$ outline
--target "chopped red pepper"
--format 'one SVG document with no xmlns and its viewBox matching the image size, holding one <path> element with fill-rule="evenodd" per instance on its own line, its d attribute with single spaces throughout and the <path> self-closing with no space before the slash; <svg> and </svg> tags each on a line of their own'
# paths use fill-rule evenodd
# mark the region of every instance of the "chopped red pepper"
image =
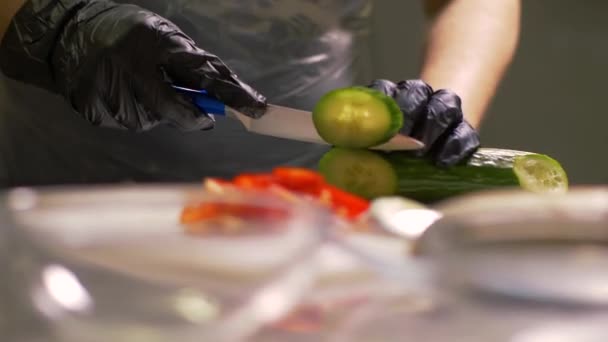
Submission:
<svg viewBox="0 0 608 342">
<path fill-rule="evenodd" d="M 208 218 L 213 216 L 214 213 L 212 212 L 211 208 L 200 205 L 198 206 L 188 206 L 183 209 L 180 218 L 180 222 L 185 224 L 197 222 Z"/>
<path fill-rule="evenodd" d="M 187 207 L 182 211 L 181 220 L 182 223 L 193 223 L 208 219 L 213 219 L 221 216 L 228 215 L 243 219 L 274 220 L 285 219 L 288 215 L 288 211 L 280 208 L 273 208 L 262 206 L 240 204 L 228 203 L 203 203 Z"/>
<path fill-rule="evenodd" d="M 240 188 L 245 189 L 265 189 L 271 186 L 274 181 L 272 176 L 267 174 L 243 174 L 236 176 L 233 180 L 233 184 Z"/>
<path fill-rule="evenodd" d="M 319 174 L 311 170 L 293 167 L 278 167 L 273 170 L 272 174 L 276 183 L 290 190 L 315 196 L 319 195 L 325 183 L 324 178 Z"/>
<path fill-rule="evenodd" d="M 222 193 L 228 184 L 242 190 L 263 190 L 273 192 L 290 201 L 304 200 L 306 196 L 300 195 L 310 195 L 316 200 L 332 208 L 335 213 L 349 219 L 357 218 L 361 214 L 368 210 L 369 204 L 367 200 L 342 190 L 326 183 L 322 175 L 314 171 L 302 168 L 292 167 L 277 167 L 270 173 L 247 173 L 238 175 L 231 181 L 214 178 L 208 178 L 205 183 L 206 190 L 218 193 Z M 238 218 L 247 219 L 259 219 L 264 217 L 265 213 L 275 218 L 284 218 L 275 211 L 268 212 L 269 208 L 257 207 L 249 205 L 220 203 L 204 203 L 183 208 L 181 222 L 187 224 L 220 217 L 224 215 L 231 215 Z"/>
<path fill-rule="evenodd" d="M 365 212 L 369 207 L 369 202 L 366 200 L 355 195 L 349 193 L 331 185 L 325 185 L 323 189 L 322 197 L 330 202 L 330 204 L 335 211 L 339 214 L 352 219 Z"/>
</svg>

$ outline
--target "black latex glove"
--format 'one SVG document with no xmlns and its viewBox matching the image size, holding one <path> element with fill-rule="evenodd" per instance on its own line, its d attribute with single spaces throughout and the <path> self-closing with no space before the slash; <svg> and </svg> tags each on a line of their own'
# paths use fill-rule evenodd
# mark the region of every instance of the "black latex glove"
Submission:
<svg viewBox="0 0 608 342">
<path fill-rule="evenodd" d="M 381 79 L 373 81 L 369 87 L 378 90 L 395 99 L 404 115 L 404 123 L 400 133 L 413 137 L 423 142 L 426 148 L 417 152 L 420 156 L 426 155 L 432 158 L 437 165 L 444 166 L 451 166 L 464 160 L 477 150 L 480 145 L 479 134 L 469 123 L 464 120 L 459 96 L 448 90 L 441 90 L 435 91 L 427 84 L 420 80 L 413 80 L 401 81 L 396 84 L 390 81 Z"/>
<path fill-rule="evenodd" d="M 174 91 L 169 84 L 198 89 L 204 88 L 213 96 L 230 106 L 252 117 L 258 117 L 264 114 L 266 99 L 240 80 L 219 58 L 196 47 L 194 42 L 168 20 L 134 5 L 118 4 L 103 0 L 29 0 L 14 18 L 0 48 L 0 67 L 7 76 L 48 89 L 64 96 L 75 110 L 95 125 L 141 131 L 165 122 L 184 130 L 197 130 L 213 128 L 213 120 L 199 111 L 192 103 Z"/>
</svg>

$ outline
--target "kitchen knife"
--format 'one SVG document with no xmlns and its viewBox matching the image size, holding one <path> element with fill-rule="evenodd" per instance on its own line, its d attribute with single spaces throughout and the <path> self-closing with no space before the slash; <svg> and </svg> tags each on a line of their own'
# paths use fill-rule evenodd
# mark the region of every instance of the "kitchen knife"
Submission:
<svg viewBox="0 0 608 342">
<path fill-rule="evenodd" d="M 270 104 L 267 107 L 265 114 L 260 118 L 256 119 L 249 117 L 226 105 L 210 96 L 205 90 L 196 90 L 175 86 L 173 86 L 175 90 L 189 97 L 200 110 L 210 115 L 217 115 L 229 117 L 239 120 L 248 131 L 253 133 L 287 139 L 319 144 L 328 144 L 319 136 L 313 122 L 311 112 Z M 416 150 L 424 147 L 423 143 L 415 139 L 401 134 L 397 134 L 388 142 L 371 148 L 371 149 L 388 151 L 405 150 Z"/>
</svg>

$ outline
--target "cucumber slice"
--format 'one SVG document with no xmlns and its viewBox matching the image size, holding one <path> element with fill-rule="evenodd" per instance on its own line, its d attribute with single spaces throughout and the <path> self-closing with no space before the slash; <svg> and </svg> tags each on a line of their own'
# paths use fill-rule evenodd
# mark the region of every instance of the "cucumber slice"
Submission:
<svg viewBox="0 0 608 342">
<path fill-rule="evenodd" d="M 397 192 L 398 186 L 398 180 L 397 175 L 391 164 L 381 157 L 380 155 L 363 150 L 340 148 L 333 148 L 322 157 L 319 163 L 319 172 L 324 175 L 327 182 L 352 193 L 368 199 L 391 195 Z"/>
<path fill-rule="evenodd" d="M 514 161 L 514 171 L 518 177 L 520 183 L 523 188 L 534 192 L 542 192 L 565 193 L 568 188 L 568 177 L 561 165 L 554 159 L 546 155 L 534 154 L 516 157 Z"/>
<path fill-rule="evenodd" d="M 356 148 L 367 148 L 379 145 L 388 141 L 397 134 L 403 123 L 403 116 L 395 100 L 378 91 L 363 87 L 350 87 L 333 90 L 324 95 L 313 109 L 313 122 L 318 133 L 326 142 L 337 147 Z"/>
<path fill-rule="evenodd" d="M 348 149 L 334 148 L 324 155 L 319 165 L 319 169 L 328 182 L 345 190 L 372 199 L 382 196 L 399 195 L 426 203 L 430 203 L 465 193 L 503 187 L 514 187 L 537 193 L 565 193 L 569 187 L 566 173 L 557 161 L 545 155 L 521 151 L 485 148 L 478 150 L 466 163 L 448 168 L 439 168 L 426 159 L 415 157 L 406 152 L 394 152 L 388 153 Z"/>
</svg>

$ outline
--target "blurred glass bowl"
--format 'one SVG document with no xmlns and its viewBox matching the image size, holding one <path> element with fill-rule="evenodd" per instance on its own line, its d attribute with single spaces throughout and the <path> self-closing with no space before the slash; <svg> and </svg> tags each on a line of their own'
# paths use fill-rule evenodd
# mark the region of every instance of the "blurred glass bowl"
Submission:
<svg viewBox="0 0 608 342">
<path fill-rule="evenodd" d="M 19 297 L 27 297 L 35 311 L 47 320 L 50 330 L 60 341 L 167 341 L 233 340 L 246 337 L 262 326 L 279 318 L 291 309 L 312 285 L 317 273 L 316 259 L 311 257 L 318 249 L 324 238 L 324 232 L 330 224 L 330 215 L 323 209 L 307 203 L 294 204 L 258 193 L 243 193 L 220 196 L 204 193 L 199 186 L 164 186 L 80 187 L 37 189 L 17 189 L 7 194 L 6 199 L 12 224 L 23 238 L 16 242 L 28 246 L 30 259 L 36 254 L 35 260 L 20 268 L 19 272 L 35 276 L 15 277 L 17 284 L 12 287 Z M 187 226 L 180 224 L 180 216 L 185 206 L 217 203 L 280 210 L 288 214 L 281 219 L 272 220 L 251 218 L 228 222 L 209 222 L 205 232 L 186 233 Z"/>
<path fill-rule="evenodd" d="M 565 195 L 541 195 L 520 191 L 498 191 L 479 193 L 448 201 L 436 207 L 444 216 L 426 231 L 416 243 L 417 254 L 432 261 L 439 277 L 438 283 L 458 286 L 494 294 L 532 300 L 590 305 L 608 305 L 608 187 L 574 187 Z"/>
</svg>

